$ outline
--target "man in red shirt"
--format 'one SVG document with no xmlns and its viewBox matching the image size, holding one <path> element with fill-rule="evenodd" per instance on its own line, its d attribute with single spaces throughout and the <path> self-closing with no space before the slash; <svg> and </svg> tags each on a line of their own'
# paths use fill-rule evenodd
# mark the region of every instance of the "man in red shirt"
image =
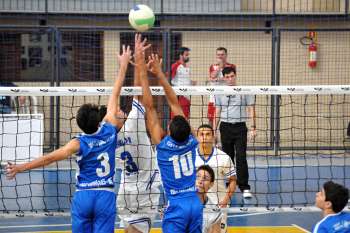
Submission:
<svg viewBox="0 0 350 233">
<path fill-rule="evenodd" d="M 221 80 L 223 77 L 222 72 L 223 68 L 227 67 L 231 67 L 235 69 L 236 69 L 236 65 L 227 62 L 227 49 L 223 47 L 220 47 L 216 49 L 216 60 L 217 60 L 215 64 L 210 65 L 209 72 L 209 85 L 220 85 Z M 215 118 L 215 100 L 214 96 L 210 96 L 210 99 L 208 105 L 208 111 L 207 116 L 209 120 L 210 125 L 213 125 L 213 122 Z"/>
<path fill-rule="evenodd" d="M 188 63 L 189 61 L 190 49 L 186 47 L 180 47 L 178 53 L 178 60 L 174 63 L 172 64 L 171 69 L 171 84 L 174 86 L 188 86 L 193 85 L 196 83 L 190 79 L 190 69 Z M 179 103 L 184 113 L 186 118 L 189 119 L 190 115 L 190 107 L 191 103 L 190 98 L 189 96 L 179 96 Z M 172 113 L 171 115 L 171 119 L 173 117 Z"/>
</svg>

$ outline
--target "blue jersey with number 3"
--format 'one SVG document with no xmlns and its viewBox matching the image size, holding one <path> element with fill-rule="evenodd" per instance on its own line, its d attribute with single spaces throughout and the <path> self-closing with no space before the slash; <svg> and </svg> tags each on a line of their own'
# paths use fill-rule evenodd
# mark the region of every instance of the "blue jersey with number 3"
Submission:
<svg viewBox="0 0 350 233">
<path fill-rule="evenodd" d="M 188 139 L 184 143 L 179 143 L 174 140 L 169 136 L 166 136 L 157 146 L 157 160 L 160 172 L 163 185 L 168 199 L 175 199 L 188 196 L 196 195 L 196 190 L 195 183 L 196 179 L 195 162 L 196 154 L 195 150 L 198 143 L 196 139 L 191 134 Z"/>
<path fill-rule="evenodd" d="M 77 159 L 76 160 L 78 164 L 76 187 L 79 189 L 85 189 L 109 187 L 114 187 L 115 161 L 115 151 L 117 144 L 117 128 L 113 125 L 106 122 L 102 122 L 97 132 L 93 134 L 81 134 L 76 137 L 80 143 L 80 149 L 77 155 Z"/>
</svg>

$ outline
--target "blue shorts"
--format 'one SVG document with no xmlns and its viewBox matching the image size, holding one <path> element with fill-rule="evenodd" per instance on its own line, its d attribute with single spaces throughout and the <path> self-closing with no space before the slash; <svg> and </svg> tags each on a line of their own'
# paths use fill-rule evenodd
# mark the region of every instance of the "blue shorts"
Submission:
<svg viewBox="0 0 350 233">
<path fill-rule="evenodd" d="M 101 190 L 85 190 L 81 191 L 77 191 L 74 196 L 72 203 L 71 211 L 72 225 L 72 233 L 113 233 L 114 231 L 116 212 L 116 196 L 114 192 Z"/>
<path fill-rule="evenodd" d="M 162 223 L 162 232 L 165 233 L 185 233 L 183 232 L 192 233 L 202 233 L 203 211 L 203 206 L 199 199 L 197 195 L 193 196 L 170 200 L 167 202 L 169 203 L 165 211 L 164 216 Z"/>
</svg>

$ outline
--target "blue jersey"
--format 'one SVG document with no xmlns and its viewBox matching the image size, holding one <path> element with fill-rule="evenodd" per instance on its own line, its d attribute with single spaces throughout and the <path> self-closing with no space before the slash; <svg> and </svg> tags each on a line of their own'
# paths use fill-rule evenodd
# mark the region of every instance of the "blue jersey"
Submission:
<svg viewBox="0 0 350 233">
<path fill-rule="evenodd" d="M 328 215 L 316 224 L 312 232 L 315 233 L 349 233 L 350 231 L 350 213 L 346 212 L 340 212 L 336 214 L 332 214 Z"/>
<path fill-rule="evenodd" d="M 78 164 L 76 187 L 79 189 L 85 189 L 109 187 L 114 187 L 115 161 L 115 152 L 117 144 L 117 128 L 111 124 L 106 122 L 102 122 L 97 132 L 93 134 L 81 134 L 76 137 L 80 143 L 80 149 L 77 155 L 77 159 L 76 160 Z"/>
<path fill-rule="evenodd" d="M 183 143 L 179 143 L 174 140 L 169 136 L 166 136 L 157 146 L 157 160 L 159 168 L 164 189 L 167 196 L 169 200 L 189 196 L 196 195 L 196 190 L 195 183 L 196 179 L 195 162 L 197 141 L 191 134 L 188 139 Z"/>
</svg>

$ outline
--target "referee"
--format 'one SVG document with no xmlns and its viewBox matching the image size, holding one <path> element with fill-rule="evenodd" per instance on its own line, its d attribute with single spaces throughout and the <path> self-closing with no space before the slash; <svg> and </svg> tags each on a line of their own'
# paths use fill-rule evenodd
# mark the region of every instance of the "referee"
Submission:
<svg viewBox="0 0 350 233">
<path fill-rule="evenodd" d="M 243 198 L 252 198 L 252 196 L 248 182 L 249 178 L 248 168 L 246 156 L 248 132 L 248 129 L 246 123 L 250 118 L 249 140 L 253 140 L 256 136 L 256 124 L 255 105 L 254 107 L 255 99 L 253 95 L 219 95 L 215 97 L 216 113 L 216 119 L 214 127 L 215 133 L 218 128 L 219 122 L 221 122 L 219 127 L 221 138 L 222 148 L 224 152 L 228 154 L 236 166 L 237 174 L 237 184 L 243 194 Z M 222 70 L 223 76 L 223 80 L 227 86 L 236 86 L 236 69 L 233 67 L 226 67 Z"/>
</svg>

